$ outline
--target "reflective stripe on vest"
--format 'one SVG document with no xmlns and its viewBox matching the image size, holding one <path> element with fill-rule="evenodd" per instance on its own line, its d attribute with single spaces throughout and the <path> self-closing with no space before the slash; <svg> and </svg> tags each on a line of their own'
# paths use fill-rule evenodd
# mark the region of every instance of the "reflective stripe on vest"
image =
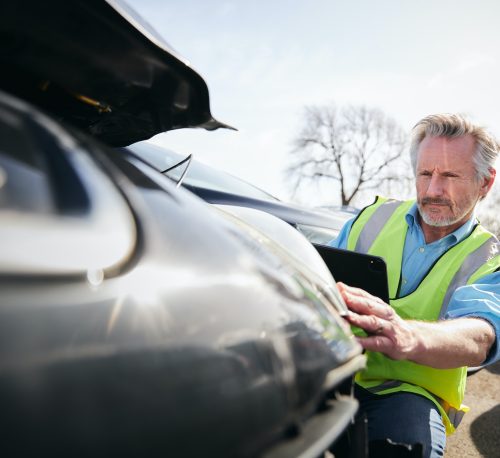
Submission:
<svg viewBox="0 0 500 458">
<path fill-rule="evenodd" d="M 456 273 L 451 282 L 446 293 L 439 316 L 440 319 L 443 319 L 447 311 L 449 302 L 454 291 L 460 286 L 470 283 L 469 280 L 476 271 L 487 261 L 496 257 L 499 251 L 499 244 L 495 237 L 490 237 L 478 248 L 467 257 L 460 268 Z"/>
<path fill-rule="evenodd" d="M 367 390 L 374 394 L 379 393 L 383 391 L 401 386 L 403 382 L 398 380 L 387 380 L 377 385 L 372 387 L 368 387 Z"/>
<path fill-rule="evenodd" d="M 468 408 L 466 409 L 458 410 L 450 406 L 447 410 L 446 408 L 445 411 L 451 424 L 452 424 L 455 429 L 458 427 L 462 420 L 465 414 L 469 409 Z"/>
<path fill-rule="evenodd" d="M 375 211 L 370 218 L 370 224 L 363 227 L 357 239 L 354 251 L 361 253 L 367 253 L 370 248 L 385 224 L 396 210 L 401 204 L 401 201 L 392 200 L 384 201 L 384 204 L 379 206 Z"/>
</svg>

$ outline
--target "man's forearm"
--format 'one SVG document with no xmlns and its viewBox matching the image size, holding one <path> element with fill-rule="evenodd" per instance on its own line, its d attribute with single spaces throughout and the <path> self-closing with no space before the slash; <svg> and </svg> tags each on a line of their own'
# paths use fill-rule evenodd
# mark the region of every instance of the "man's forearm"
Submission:
<svg viewBox="0 0 500 458">
<path fill-rule="evenodd" d="M 467 366 L 478 366 L 484 362 L 496 338 L 495 331 L 492 325 L 480 318 L 469 317 L 437 322 L 428 322 L 409 320 L 405 320 L 398 316 L 393 308 L 379 299 L 362 290 L 338 283 L 339 290 L 350 311 L 346 318 L 350 323 L 363 329 L 368 333 L 368 337 L 357 338 L 359 342 L 366 350 L 380 352 L 395 360 L 408 360 L 436 368 L 446 369 Z"/>
<path fill-rule="evenodd" d="M 492 326 L 485 320 L 478 318 L 462 318 L 434 323 L 413 321 L 407 323 L 414 328 L 417 344 L 407 359 L 417 363 L 443 369 L 454 368 L 464 366 L 479 366 L 486 360 L 489 351 L 495 340 L 495 332 Z"/>
</svg>

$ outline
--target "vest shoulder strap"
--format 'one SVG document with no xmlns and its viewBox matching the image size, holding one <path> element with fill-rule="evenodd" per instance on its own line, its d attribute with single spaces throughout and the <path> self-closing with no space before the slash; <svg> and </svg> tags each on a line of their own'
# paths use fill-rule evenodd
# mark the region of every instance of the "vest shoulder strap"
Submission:
<svg viewBox="0 0 500 458">
<path fill-rule="evenodd" d="M 386 223 L 397 209 L 403 204 L 407 204 L 407 202 L 384 198 L 378 195 L 374 203 L 364 208 L 358 215 L 352 226 L 348 239 L 348 244 L 347 249 L 358 252 L 367 253 L 378 235 Z"/>
</svg>

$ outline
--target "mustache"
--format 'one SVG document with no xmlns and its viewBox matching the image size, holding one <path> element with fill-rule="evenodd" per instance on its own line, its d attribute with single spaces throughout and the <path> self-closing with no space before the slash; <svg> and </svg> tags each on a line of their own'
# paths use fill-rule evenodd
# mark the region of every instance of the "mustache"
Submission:
<svg viewBox="0 0 500 458">
<path fill-rule="evenodd" d="M 431 204 L 452 206 L 450 200 L 441 198 L 435 198 L 425 197 L 419 200 L 421 205 Z"/>
</svg>

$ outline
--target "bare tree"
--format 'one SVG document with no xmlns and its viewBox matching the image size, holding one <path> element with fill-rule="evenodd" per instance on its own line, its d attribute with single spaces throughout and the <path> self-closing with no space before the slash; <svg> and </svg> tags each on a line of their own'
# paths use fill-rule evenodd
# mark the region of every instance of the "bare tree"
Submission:
<svg viewBox="0 0 500 458">
<path fill-rule="evenodd" d="M 286 172 L 292 184 L 293 194 L 306 184 L 327 182 L 335 185 L 341 205 L 349 205 L 363 191 L 376 190 L 380 192 L 392 184 L 406 182 L 412 178 L 408 165 L 404 163 L 403 153 L 407 144 L 407 135 L 394 121 L 379 110 L 358 106 L 341 108 L 332 105 L 306 107 L 304 126 L 293 142 L 292 162 Z"/>
</svg>

